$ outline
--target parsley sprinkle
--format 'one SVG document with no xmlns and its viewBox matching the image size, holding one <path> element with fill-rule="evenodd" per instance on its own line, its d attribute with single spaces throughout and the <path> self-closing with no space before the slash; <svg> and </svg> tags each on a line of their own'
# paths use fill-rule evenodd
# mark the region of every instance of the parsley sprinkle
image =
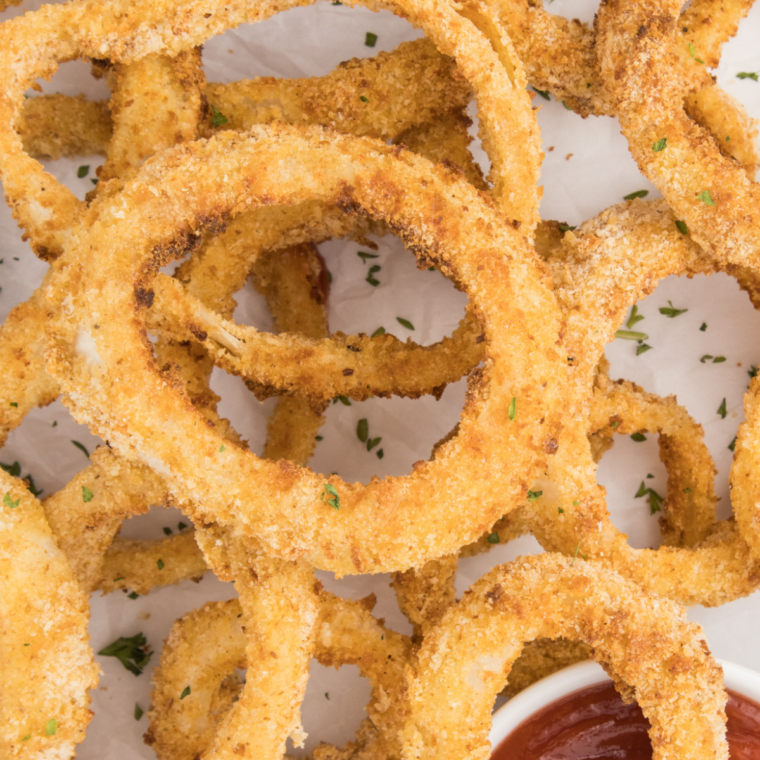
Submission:
<svg viewBox="0 0 760 760">
<path fill-rule="evenodd" d="M 412 330 L 412 331 L 415 329 L 413 325 L 409 320 L 399 317 L 397 317 L 397 322 L 407 329 Z"/>
<path fill-rule="evenodd" d="M 372 259 L 379 258 L 379 254 L 374 254 L 362 251 L 357 251 L 357 255 L 358 255 L 366 265 L 367 259 Z"/>
<path fill-rule="evenodd" d="M 579 551 L 580 545 L 581 542 L 579 542 L 576 548 L 574 556 L 570 564 L 573 565 L 577 557 Z"/>
<path fill-rule="evenodd" d="M 626 327 L 630 328 L 634 327 L 636 323 L 646 318 L 639 314 L 637 305 L 633 305 L 630 316 L 626 323 Z"/>
<path fill-rule="evenodd" d="M 675 225 L 680 233 L 683 235 L 688 235 L 688 228 L 685 222 L 681 220 L 676 220 Z"/>
<path fill-rule="evenodd" d="M 321 442 L 323 440 L 323 436 L 319 435 L 318 434 L 315 438 L 315 439 L 317 442 Z"/>
<path fill-rule="evenodd" d="M 6 507 L 11 508 L 16 508 L 20 502 L 20 498 L 14 502 L 9 492 L 6 492 L 3 498 L 3 503 Z"/>
<path fill-rule="evenodd" d="M 640 498 L 647 495 L 650 508 L 650 514 L 653 515 L 658 512 L 660 512 L 663 499 L 657 492 L 650 488 L 646 487 L 643 480 L 636 494 L 635 493 L 635 498 Z"/>
<path fill-rule="evenodd" d="M 325 496 L 327 496 L 327 504 L 338 511 L 340 507 L 340 499 L 336 489 L 331 483 L 326 483 L 324 486 L 324 490 L 321 496 L 321 500 L 324 505 L 325 501 Z"/>
<path fill-rule="evenodd" d="M 382 438 L 381 437 L 377 437 L 375 438 L 369 439 L 367 442 L 367 451 L 371 451 L 374 448 L 381 442 Z"/>
<path fill-rule="evenodd" d="M 572 111 L 572 107 L 568 106 L 565 100 L 562 100 L 562 104 L 566 110 Z"/>
<path fill-rule="evenodd" d="M 727 414 L 726 399 L 727 398 L 723 398 L 722 402 L 717 411 L 717 414 L 723 419 L 725 419 Z"/>
<path fill-rule="evenodd" d="M 645 436 L 645 435 L 640 432 L 636 432 L 630 436 L 633 441 L 638 442 L 643 442 L 647 440 Z"/>
<path fill-rule="evenodd" d="M 666 148 L 667 144 L 667 138 L 663 137 L 657 141 L 653 144 L 652 148 L 654 152 L 661 152 Z"/>
<path fill-rule="evenodd" d="M 345 406 L 351 406 L 351 401 L 346 397 L 342 395 L 340 395 L 333 399 L 333 405 L 339 401 Z"/>
<path fill-rule="evenodd" d="M 140 632 L 131 637 L 121 637 L 97 653 L 101 656 L 108 656 L 117 658 L 127 670 L 138 676 L 143 672 L 143 668 L 147 666 L 152 656 L 152 652 L 146 652 L 146 637 Z"/>
<path fill-rule="evenodd" d="M 547 90 L 541 90 L 537 88 L 533 87 L 534 91 L 540 96 L 549 102 L 550 98 L 550 92 Z"/>
<path fill-rule="evenodd" d="M 139 595 L 135 592 L 131 592 L 128 596 L 129 599 L 133 600 L 137 599 Z"/>
<path fill-rule="evenodd" d="M 617 428 L 620 423 L 620 420 L 616 419 L 615 419 L 611 422 L 611 426 L 613 429 Z"/>
<path fill-rule="evenodd" d="M 649 190 L 639 190 L 624 196 L 624 200 L 632 200 L 638 198 L 644 198 L 649 194 Z"/>
<path fill-rule="evenodd" d="M 56 735 L 57 731 L 57 727 L 58 727 L 56 719 L 52 718 L 52 719 L 48 720 L 45 727 L 45 735 L 50 736 Z"/>
<path fill-rule="evenodd" d="M 159 571 L 164 569 L 165 565 L 164 561 L 163 560 L 159 558 L 157 561 L 157 566 Z"/>
<path fill-rule="evenodd" d="M 737 441 L 737 437 L 734 437 L 734 438 L 730 444 L 729 443 L 728 449 L 732 452 L 736 451 L 735 450 L 735 446 Z"/>
<path fill-rule="evenodd" d="M 183 691 L 180 697 L 180 700 L 182 700 L 191 694 L 191 687 L 187 686 Z"/>
<path fill-rule="evenodd" d="M 365 45 L 369 47 L 374 47 L 376 43 L 378 38 L 377 34 L 371 32 L 367 32 L 365 38 Z"/>
<path fill-rule="evenodd" d="M 90 180 L 93 185 L 97 185 L 99 181 L 97 178 Z"/>
<path fill-rule="evenodd" d="M 139 721 L 144 713 L 144 712 L 140 706 L 136 703 L 135 702 L 134 715 L 135 720 Z"/>
<path fill-rule="evenodd" d="M 373 276 L 382 269 L 379 265 L 374 265 L 370 267 L 367 277 L 366 276 L 365 281 L 376 288 L 381 282 Z"/>
<path fill-rule="evenodd" d="M 71 443 L 80 450 L 89 458 L 89 453 L 87 449 L 84 445 L 77 441 L 71 440 Z"/>
<path fill-rule="evenodd" d="M 492 532 L 487 538 L 487 542 L 491 544 L 496 544 L 500 543 L 500 539 L 498 533 L 496 532 Z"/>
<path fill-rule="evenodd" d="M 692 43 L 689 43 L 688 49 L 691 56 L 696 62 L 700 64 L 704 64 L 705 63 L 702 59 L 697 57 L 695 53 L 695 49 Z"/>
<path fill-rule="evenodd" d="M 713 363 L 722 363 L 726 361 L 726 357 L 722 356 L 718 356 L 713 359 Z"/>
<path fill-rule="evenodd" d="M 574 501 L 573 502 L 573 506 L 579 506 L 580 504 L 581 503 L 577 500 L 576 500 Z"/>
<path fill-rule="evenodd" d="M 181 531 L 187 528 L 189 526 L 183 522 L 179 522 L 177 527 L 179 531 Z"/>
<path fill-rule="evenodd" d="M 167 527 L 163 527 L 163 531 L 166 536 L 172 535 L 172 531 L 171 528 Z"/>
<path fill-rule="evenodd" d="M 517 411 L 517 397 L 513 397 L 510 403 L 508 411 L 509 420 L 513 421 L 516 417 Z"/>
<path fill-rule="evenodd" d="M 668 301 L 669 307 L 659 307 L 659 313 L 669 318 L 674 318 L 688 311 L 688 309 L 677 309 L 673 306 L 671 300 Z"/>
<path fill-rule="evenodd" d="M 84 503 L 88 503 L 92 500 L 94 496 L 92 491 L 86 486 L 82 486 L 82 498 Z"/>
<path fill-rule="evenodd" d="M 707 328 L 707 323 L 705 323 L 703 322 L 699 329 L 704 332 Z"/>
<path fill-rule="evenodd" d="M 528 493 L 528 500 L 532 502 L 537 500 L 542 494 L 544 492 L 540 491 L 533 491 L 529 490 Z"/>
<path fill-rule="evenodd" d="M 564 509 L 560 507 L 558 507 L 558 513 L 560 514 L 564 514 Z"/>
<path fill-rule="evenodd" d="M 377 328 L 372 334 L 371 337 L 376 337 L 385 334 L 386 332 L 385 328 L 381 326 L 381 327 Z"/>
<path fill-rule="evenodd" d="M 329 700 L 330 699 L 328 691 L 327 693 L 326 691 L 324 695 L 327 700 Z"/>
<path fill-rule="evenodd" d="M 636 350 L 636 354 L 637 356 L 642 354 L 649 350 L 653 347 L 647 344 L 643 343 L 638 346 Z"/>
<path fill-rule="evenodd" d="M 26 741 L 30 739 L 31 737 L 31 735 L 29 734 L 24 737 L 23 737 L 21 741 Z"/>
<path fill-rule="evenodd" d="M 576 230 L 577 226 L 572 226 L 565 223 L 560 223 L 558 226 L 559 231 L 564 232 Z"/>
<path fill-rule="evenodd" d="M 376 455 L 378 459 L 382 459 L 384 457 L 384 453 L 383 449 L 379 449 L 376 453 Z"/>
<path fill-rule="evenodd" d="M 703 363 L 714 358 L 712 355 L 705 355 L 701 357 L 700 362 Z"/>
<path fill-rule="evenodd" d="M 17 408 L 18 408 L 18 403 L 16 402 L 10 402 L 10 407 Z"/>
<path fill-rule="evenodd" d="M 361 97 L 360 95 L 360 100 L 365 103 L 369 102 L 369 98 L 365 97 L 367 96 L 362 95 Z"/>
<path fill-rule="evenodd" d="M 627 330 L 620 329 L 616 331 L 615 336 L 617 338 L 628 340 L 641 341 L 647 340 L 649 336 L 642 332 Z"/>
<path fill-rule="evenodd" d="M 704 190 L 697 195 L 698 199 L 704 203 L 709 206 L 715 206 L 715 203 L 710 194 L 710 190 Z"/>
<path fill-rule="evenodd" d="M 211 109 L 212 117 L 212 126 L 216 128 L 222 126 L 228 122 L 228 118 L 211 104 L 209 104 Z"/>
<path fill-rule="evenodd" d="M 749 375 L 751 379 L 756 377 L 759 371 L 757 366 L 753 365 L 752 364 L 750 370 L 748 370 L 748 375 Z"/>
<path fill-rule="evenodd" d="M 78 167 L 77 173 L 77 177 L 79 178 L 83 178 L 87 176 L 90 168 L 89 165 L 83 165 Z"/>
<path fill-rule="evenodd" d="M 750 79 L 756 82 L 758 81 L 758 72 L 740 72 L 735 76 L 741 80 L 746 79 Z"/>
<path fill-rule="evenodd" d="M 687 487 L 687 488 L 682 489 L 682 493 L 684 494 L 690 494 L 692 489 Z"/>
<path fill-rule="evenodd" d="M 219 449 L 219 453 L 221 453 L 225 452 L 226 448 L 226 446 L 225 445 L 221 445 Z"/>
<path fill-rule="evenodd" d="M 369 433 L 368 422 L 366 418 L 364 418 L 358 421 L 357 428 L 357 436 L 362 443 L 366 443 L 368 439 Z"/>
</svg>

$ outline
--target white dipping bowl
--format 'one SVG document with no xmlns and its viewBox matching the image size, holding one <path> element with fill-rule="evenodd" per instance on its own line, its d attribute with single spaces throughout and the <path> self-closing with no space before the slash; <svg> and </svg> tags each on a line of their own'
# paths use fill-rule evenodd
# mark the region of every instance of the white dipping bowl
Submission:
<svg viewBox="0 0 760 760">
<path fill-rule="evenodd" d="M 576 691 L 611 680 L 599 664 L 593 661 L 585 661 L 566 668 L 533 684 L 511 699 L 494 713 L 492 729 L 489 738 L 494 750 L 507 736 L 529 717 L 551 703 Z M 725 688 L 760 703 L 760 674 L 745 667 L 721 660 L 717 660 L 723 668 Z"/>
</svg>

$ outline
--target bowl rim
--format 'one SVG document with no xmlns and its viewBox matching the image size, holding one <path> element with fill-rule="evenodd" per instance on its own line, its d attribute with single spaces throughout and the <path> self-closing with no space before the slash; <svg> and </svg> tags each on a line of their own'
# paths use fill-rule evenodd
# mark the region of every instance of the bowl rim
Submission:
<svg viewBox="0 0 760 760">
<path fill-rule="evenodd" d="M 494 713 L 492 727 L 489 737 L 492 749 L 497 747 L 509 734 L 536 711 L 573 692 L 597 684 L 611 680 L 599 664 L 592 660 L 587 660 L 567 667 L 536 682 L 511 699 Z M 725 686 L 733 691 L 760 703 L 760 673 L 740 665 L 716 658 L 723 669 Z"/>
</svg>

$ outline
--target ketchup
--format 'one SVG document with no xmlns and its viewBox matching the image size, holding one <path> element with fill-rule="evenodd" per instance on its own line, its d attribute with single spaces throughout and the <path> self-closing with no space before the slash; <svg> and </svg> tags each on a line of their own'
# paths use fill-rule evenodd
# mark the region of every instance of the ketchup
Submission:
<svg viewBox="0 0 760 760">
<path fill-rule="evenodd" d="M 616 760 L 652 760 L 652 750 L 648 735 L 649 725 L 637 704 L 625 705 L 610 681 L 577 691 L 546 706 L 524 721 L 501 742 L 491 755 L 492 760 Z M 760 760 L 760 704 L 728 690 L 727 719 L 727 734 L 731 760 Z"/>
</svg>

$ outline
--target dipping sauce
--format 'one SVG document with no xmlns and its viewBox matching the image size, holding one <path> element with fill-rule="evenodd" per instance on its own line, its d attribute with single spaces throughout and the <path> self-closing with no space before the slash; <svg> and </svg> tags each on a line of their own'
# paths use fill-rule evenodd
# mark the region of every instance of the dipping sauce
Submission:
<svg viewBox="0 0 760 760">
<path fill-rule="evenodd" d="M 611 682 L 605 682 L 570 694 L 546 706 L 527 719 L 500 743 L 490 757 L 495 760 L 652 760 L 652 750 L 648 735 L 650 725 L 636 703 L 625 706 Z M 731 760 L 760 760 L 760 704 L 730 691 L 727 707 L 727 733 Z"/>
</svg>

